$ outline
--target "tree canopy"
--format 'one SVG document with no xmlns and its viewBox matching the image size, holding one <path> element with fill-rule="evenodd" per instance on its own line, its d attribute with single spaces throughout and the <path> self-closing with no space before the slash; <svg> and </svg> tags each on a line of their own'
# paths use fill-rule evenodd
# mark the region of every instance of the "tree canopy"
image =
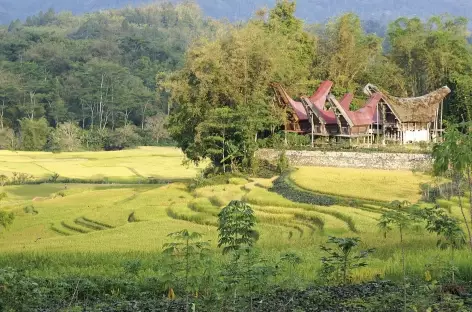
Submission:
<svg viewBox="0 0 472 312">
<path fill-rule="evenodd" d="M 361 88 L 368 83 L 376 84 L 396 96 L 418 96 L 446 84 L 454 91 L 446 103 L 447 120 L 466 121 L 472 119 L 471 85 L 472 55 L 466 18 L 439 15 L 424 21 L 418 18 L 400 18 L 389 25 L 383 38 L 368 29 L 374 27 L 351 13 L 332 18 L 325 24 L 308 24 L 294 15 L 297 9 L 295 1 L 279 0 L 271 10 L 258 10 L 252 19 L 243 23 L 227 23 L 205 17 L 197 5 L 189 2 L 181 4 L 160 3 L 139 7 L 105 11 L 79 16 L 51 10 L 29 18 L 24 22 L 16 21 L 0 29 L 0 128 L 14 131 L 21 142 L 7 145 L 35 149 L 56 146 L 62 131 L 72 125 L 90 131 L 71 136 L 88 148 L 95 145 L 122 148 L 130 145 L 112 141 L 120 136 L 109 134 L 117 129 L 135 139 L 134 131 L 146 135 L 144 142 L 157 144 L 169 134 L 191 160 L 197 162 L 207 157 L 224 170 L 250 166 L 258 138 L 262 134 L 276 131 L 285 117 L 276 105 L 271 84 L 275 82 L 282 83 L 292 95 L 311 94 L 321 80 L 331 79 L 335 84 L 333 91 L 337 97 L 351 91 L 357 95 L 353 105 L 359 106 L 366 101 Z M 26 138 L 21 128 L 34 125 L 30 121 L 44 120 L 47 127 L 54 127 L 59 132 L 54 134 L 48 128 L 40 133 L 47 134 L 46 139 Z M 76 141 L 65 145 L 66 150 L 77 147 Z"/>
</svg>

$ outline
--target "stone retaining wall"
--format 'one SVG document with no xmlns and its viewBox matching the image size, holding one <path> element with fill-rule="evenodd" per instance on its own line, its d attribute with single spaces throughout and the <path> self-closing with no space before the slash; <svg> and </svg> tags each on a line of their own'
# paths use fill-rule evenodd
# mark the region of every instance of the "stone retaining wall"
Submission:
<svg viewBox="0 0 472 312">
<path fill-rule="evenodd" d="M 371 169 L 400 170 L 415 170 L 426 171 L 431 169 L 432 165 L 432 157 L 428 154 L 387 153 L 378 153 L 374 152 L 370 153 L 362 152 L 339 152 L 317 151 L 286 151 L 286 155 L 292 166 L 309 166 L 332 167 L 360 168 Z M 267 149 L 262 149 L 257 152 L 257 156 L 263 159 L 273 162 L 277 161 L 280 152 L 275 150 Z"/>
</svg>

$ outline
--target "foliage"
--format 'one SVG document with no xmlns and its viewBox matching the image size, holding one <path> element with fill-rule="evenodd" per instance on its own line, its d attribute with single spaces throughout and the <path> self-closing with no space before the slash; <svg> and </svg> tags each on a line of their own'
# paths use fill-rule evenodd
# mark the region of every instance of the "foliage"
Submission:
<svg viewBox="0 0 472 312">
<path fill-rule="evenodd" d="M 10 179 L 10 183 L 14 185 L 19 185 L 26 184 L 31 181 L 34 177 L 31 175 L 27 173 L 19 172 L 14 172 L 13 171 L 12 176 Z"/>
<path fill-rule="evenodd" d="M 209 244 L 206 242 L 199 241 L 202 236 L 200 233 L 194 232 L 190 232 L 186 230 L 181 231 L 169 234 L 168 236 L 177 240 L 176 242 L 167 243 L 163 245 L 164 250 L 163 253 L 171 256 L 170 264 L 163 279 L 167 281 L 169 293 L 174 293 L 174 284 L 179 275 L 183 273 L 184 281 L 184 288 L 186 293 L 187 305 L 188 306 L 189 293 L 198 293 L 200 284 L 201 282 L 200 275 L 206 255 L 207 249 Z"/>
<path fill-rule="evenodd" d="M 441 144 L 437 144 L 433 150 L 434 166 L 434 171 L 436 175 L 451 175 L 455 186 L 455 192 L 459 197 L 459 204 L 464 222 L 467 230 L 469 240 L 470 248 L 472 248 L 472 230 L 471 232 L 472 223 L 466 217 L 462 201 L 462 188 L 464 184 L 468 191 L 469 199 L 469 205 L 472 205 L 472 156 L 470 152 L 472 148 L 472 122 L 455 125 L 450 125 L 444 136 L 444 140 Z M 469 214 L 472 216 L 472 209 Z"/>
<path fill-rule="evenodd" d="M 273 94 L 270 85 L 274 80 L 293 86 L 301 76 L 307 79 L 312 55 L 315 49 L 313 38 L 304 33 L 301 22 L 294 17 L 293 3 L 281 0 L 269 14 L 268 21 L 256 19 L 241 28 L 232 28 L 223 35 L 210 42 L 199 42 L 188 51 L 185 67 L 167 80 L 166 85 L 171 91 L 172 100 L 178 105 L 171 115 L 169 122 L 169 131 L 173 139 L 177 142 L 189 159 L 198 162 L 208 156 L 216 166 L 221 167 L 222 171 L 240 169 L 247 170 L 251 167 L 258 134 L 266 129 L 279 126 L 282 122 L 281 113 L 276 110 L 274 105 L 270 105 Z"/>
<path fill-rule="evenodd" d="M 43 118 L 38 120 L 27 119 L 25 118 L 20 121 L 20 129 L 21 137 L 20 135 L 21 147 L 23 150 L 36 151 L 41 151 L 46 145 L 49 134 L 49 129 L 47 121 Z"/>
<path fill-rule="evenodd" d="M 82 16 L 62 12 L 57 14 L 53 10 L 31 17 L 25 22 L 15 21 L 8 30 L 1 31 L 0 98 L 0 129 L 9 127 L 22 134 L 18 120 L 45 118 L 48 126 L 57 128 L 59 124 L 68 121 L 84 129 L 97 130 L 121 128 L 129 124 L 139 125 L 143 130 L 146 118 L 168 112 L 170 107 L 166 90 L 156 90 L 157 73 L 164 77 L 181 66 L 187 46 L 195 39 L 213 33 L 217 27 L 217 22 L 202 16 L 199 8 L 192 3 L 176 4 L 162 3 L 111 11 L 97 12 Z M 26 144 L 23 149 L 39 150 L 44 146 Z"/>
<path fill-rule="evenodd" d="M 156 144 L 160 142 L 161 139 L 165 139 L 168 138 L 168 133 L 165 127 L 166 117 L 162 114 L 158 114 L 160 115 L 151 116 L 146 118 L 145 125 L 145 129 L 150 133 L 152 138 L 155 142 Z"/>
<path fill-rule="evenodd" d="M 451 249 L 451 260 L 452 282 L 455 283 L 455 274 L 457 270 L 454 264 L 454 251 L 463 248 L 466 243 L 465 234 L 458 220 L 448 215 L 445 210 L 438 207 L 428 208 L 420 211 L 420 215 L 426 220 L 426 229 L 430 232 L 435 233 L 440 237 L 437 242 L 437 246 L 442 249 Z"/>
<path fill-rule="evenodd" d="M 218 246 L 219 248 L 223 247 L 223 254 L 238 250 L 244 247 L 251 247 L 254 243 L 256 239 L 256 233 L 253 228 L 256 223 L 256 219 L 253 210 L 248 204 L 240 201 L 231 201 L 226 207 L 222 209 L 218 216 L 219 223 L 218 227 L 219 237 Z"/>
<path fill-rule="evenodd" d="M 403 273 L 403 311 L 406 311 L 407 307 L 407 289 L 406 264 L 407 266 L 406 259 L 404 243 L 404 239 L 405 231 L 413 226 L 417 219 L 414 214 L 409 214 L 408 210 L 412 208 L 410 203 L 406 201 L 402 202 L 398 201 L 393 201 L 395 202 L 390 203 L 389 208 L 394 209 L 383 213 L 379 221 L 378 226 L 384 233 L 385 238 L 387 237 L 387 233 L 397 227 L 400 237 L 401 254 L 402 254 L 401 260 Z"/>
<path fill-rule="evenodd" d="M 466 243 L 465 234 L 462 229 L 460 225 L 459 221 L 447 214 L 445 210 L 438 207 L 434 207 L 432 208 L 426 208 L 420 211 L 421 215 L 426 221 L 426 229 L 430 232 L 436 233 L 437 235 L 443 237 L 438 240 L 437 245 L 439 248 L 444 249 L 452 248 L 453 249 L 460 249 Z"/>
<path fill-rule="evenodd" d="M 381 39 L 373 34 L 366 34 L 362 28 L 360 18 L 352 13 L 348 13 L 341 16 L 328 22 L 323 32 L 320 36 L 320 46 L 322 54 L 319 66 L 322 71 L 321 76 L 327 77 L 335 82 L 337 86 L 346 90 L 354 90 L 359 88 L 360 76 L 365 72 L 369 71 L 367 68 L 372 65 L 371 60 L 379 56 L 381 51 Z"/>
<path fill-rule="evenodd" d="M 136 131 L 136 127 L 133 125 L 126 125 L 121 128 L 116 129 L 108 138 L 107 142 L 105 144 L 105 150 L 119 150 L 127 148 L 132 148 L 138 146 L 140 142 L 140 138 Z"/>
<path fill-rule="evenodd" d="M 286 156 L 286 152 L 284 151 L 282 151 L 279 156 L 277 160 L 277 170 L 279 174 L 283 174 L 290 169 L 290 165 L 288 157 Z"/>
<path fill-rule="evenodd" d="M 321 258 L 322 264 L 322 276 L 326 277 L 328 280 L 337 284 L 341 283 L 344 285 L 351 283 L 351 278 L 352 270 L 367 266 L 367 262 L 364 261 L 369 255 L 374 252 L 374 249 L 369 249 L 364 251 L 360 251 L 359 254 L 354 254 L 355 249 L 357 248 L 360 242 L 360 238 L 340 238 L 329 236 L 327 243 L 336 246 L 332 248 L 325 245 L 320 246 L 321 250 L 329 255 Z"/>
<path fill-rule="evenodd" d="M 77 151 L 81 149 L 81 131 L 79 127 L 75 124 L 70 122 L 65 122 L 67 123 L 62 123 L 57 126 L 57 128 L 52 131 L 52 150 L 57 151 L 63 151 L 68 152 Z"/>
<path fill-rule="evenodd" d="M 19 144 L 18 139 L 13 129 L 9 128 L 5 128 L 1 130 L 0 131 L 0 146 L 5 149 L 12 150 L 13 150 L 17 149 L 18 145 Z"/>
<path fill-rule="evenodd" d="M 13 213 L 11 212 L 0 211 L 0 227 L 2 227 L 5 229 L 13 223 L 15 217 Z"/>
</svg>

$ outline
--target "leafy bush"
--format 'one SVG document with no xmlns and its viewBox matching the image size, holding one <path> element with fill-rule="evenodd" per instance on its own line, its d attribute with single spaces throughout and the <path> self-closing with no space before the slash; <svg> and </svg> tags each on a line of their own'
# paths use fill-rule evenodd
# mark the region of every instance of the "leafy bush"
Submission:
<svg viewBox="0 0 472 312">
<path fill-rule="evenodd" d="M 370 249 L 361 251 L 357 254 L 353 254 L 360 242 L 360 238 L 345 238 L 329 237 L 327 244 L 335 247 L 321 246 L 321 249 L 329 255 L 322 257 L 322 276 L 328 280 L 345 285 L 351 282 L 352 272 L 353 269 L 359 268 L 367 266 L 367 262 L 365 260 L 375 249 Z"/>
<path fill-rule="evenodd" d="M 290 168 L 290 166 L 289 159 L 287 158 L 285 150 L 281 152 L 277 160 L 277 171 L 279 174 L 283 174 L 289 170 Z"/>
<path fill-rule="evenodd" d="M 13 150 L 17 149 L 19 144 L 19 141 L 13 129 L 7 128 L 5 128 L 0 130 L 0 147 L 4 149 Z"/>
<path fill-rule="evenodd" d="M 82 143 L 83 146 L 88 150 L 103 150 L 107 144 L 108 141 L 111 134 L 111 132 L 109 129 L 105 128 L 106 129 L 92 129 L 84 131 L 83 131 L 81 139 Z"/>
<path fill-rule="evenodd" d="M 36 120 L 24 118 L 25 119 L 20 120 L 20 133 L 21 149 L 29 151 L 39 151 L 43 150 L 46 145 L 48 138 L 50 130 L 47 120 L 43 118 Z"/>
<path fill-rule="evenodd" d="M 133 125 L 126 125 L 125 127 L 119 128 L 112 132 L 107 141 L 105 145 L 105 150 L 121 150 L 127 148 L 131 148 L 135 147 L 139 145 L 141 140 L 140 136 L 136 133 L 136 127 Z"/>
<path fill-rule="evenodd" d="M 75 123 L 69 122 L 58 124 L 58 127 L 51 132 L 51 137 L 50 141 L 51 146 L 51 150 L 56 151 L 64 151 L 68 152 L 77 151 L 81 149 L 81 141 L 82 131 Z"/>
<path fill-rule="evenodd" d="M 6 228 L 13 223 L 15 217 L 13 213 L 12 212 L 0 211 L 0 230 L 3 226 L 3 228 Z"/>
<path fill-rule="evenodd" d="M 33 176 L 26 173 L 17 172 L 13 172 L 12 176 L 10 180 L 10 184 L 15 185 L 19 185 L 26 184 L 32 181 L 33 177 Z"/>
<path fill-rule="evenodd" d="M 252 169 L 253 175 L 258 177 L 261 178 L 266 178 L 268 179 L 278 175 L 277 166 L 273 164 L 269 161 L 265 159 L 255 158 L 252 163 Z"/>
</svg>

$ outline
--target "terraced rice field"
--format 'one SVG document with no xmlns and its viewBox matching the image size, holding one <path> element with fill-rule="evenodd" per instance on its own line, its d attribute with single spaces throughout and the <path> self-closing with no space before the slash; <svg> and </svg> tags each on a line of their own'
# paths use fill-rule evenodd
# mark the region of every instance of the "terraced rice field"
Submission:
<svg viewBox="0 0 472 312">
<path fill-rule="evenodd" d="M 413 203 L 417 202 L 420 198 L 420 185 L 424 183 L 432 183 L 433 177 L 420 173 L 416 173 L 409 171 L 397 171 L 343 168 L 311 167 L 301 167 L 291 175 L 291 179 L 294 183 L 303 188 L 308 190 L 327 194 L 331 194 L 364 199 L 383 201 L 391 201 L 399 199 L 407 200 Z"/>
<path fill-rule="evenodd" d="M 83 152 L 54 154 L 45 152 L 24 152 L 0 151 L 0 175 L 12 176 L 13 172 L 27 173 L 38 179 L 48 178 L 56 172 L 62 178 L 92 180 L 108 179 L 129 182 L 137 181 L 148 178 L 163 179 L 186 179 L 195 177 L 199 169 L 191 164 L 183 165 L 184 157 L 180 150 L 173 148 L 165 148 L 143 147 L 138 149 L 113 152 Z"/>
<path fill-rule="evenodd" d="M 189 190 L 185 183 L 176 183 L 165 185 L 146 184 L 110 185 L 78 184 L 53 184 L 6 186 L 1 189 L 9 196 L 0 203 L 2 209 L 15 212 L 16 218 L 9 230 L 0 232 L 0 249 L 4 257 L 26 253 L 53 255 L 59 258 L 64 257 L 64 266 L 57 270 L 67 270 L 67 255 L 83 255 L 88 258 L 108 254 L 106 261 L 113 261 L 131 254 L 160 252 L 163 244 L 168 241 L 167 234 L 185 229 L 202 233 L 205 240 L 209 240 L 216 251 L 217 240 L 217 215 L 230 200 L 244 200 L 251 205 L 258 220 L 257 229 L 260 235 L 257 245 L 268 259 L 276 259 L 284 252 L 292 251 L 301 255 L 304 260 L 300 267 L 301 278 L 309 279 L 313 272 L 319 268 L 321 252 L 318 245 L 325 243 L 329 235 L 360 237 L 363 243 L 362 247 L 377 247 L 369 267 L 356 272 L 356 280 L 371 279 L 378 274 L 394 276 L 400 272 L 398 242 L 394 237 L 385 240 L 376 226 L 381 215 L 387 209 L 374 201 L 353 207 L 343 206 L 318 206 L 291 201 L 271 190 L 273 179 L 230 179 L 227 184 L 210 186 Z M 409 173 L 347 171 L 341 180 L 336 180 L 339 171 L 329 168 L 301 168 L 290 176 L 292 182 L 305 189 L 312 189 L 317 193 L 325 193 L 364 199 L 389 201 L 394 199 L 414 201 L 419 198 L 419 183 L 429 180 L 427 176 Z M 125 164 L 134 164 L 135 171 L 146 170 L 145 175 L 157 174 L 161 177 L 191 177 L 198 169 L 181 167 L 182 156 L 174 150 L 147 149 L 113 153 L 87 153 L 88 160 L 82 162 L 81 167 L 111 168 Z M 438 254 L 446 260 L 449 253 L 436 250 L 436 237 L 423 231 L 410 231 L 405 237 L 412 270 L 420 275 L 424 273 L 424 266 L 435 259 Z M 67 168 L 65 164 L 84 155 L 80 153 L 54 155 L 41 153 L 20 155 L 20 161 L 34 167 L 36 160 L 52 156 L 51 166 L 55 168 Z M 456 256 L 457 266 L 465 268 L 469 267 L 468 252 L 459 251 Z M 461 217 L 456 198 L 446 201 L 441 204 L 448 207 L 454 216 Z M 85 173 L 77 172 L 75 166 L 64 170 L 65 175 L 77 177 Z M 110 268 L 103 267 L 89 270 L 109 273 Z M 366 191 L 376 183 L 380 184 L 378 190 Z M 394 181 L 403 181 L 395 190 Z M 173 172 L 170 164 L 162 159 L 174 162 Z M 151 168 L 145 168 L 145 164 L 153 164 Z M 133 158 L 133 154 L 145 155 Z M 144 159 L 149 162 L 140 163 Z M 118 157 L 111 155 L 126 155 Z"/>
</svg>

